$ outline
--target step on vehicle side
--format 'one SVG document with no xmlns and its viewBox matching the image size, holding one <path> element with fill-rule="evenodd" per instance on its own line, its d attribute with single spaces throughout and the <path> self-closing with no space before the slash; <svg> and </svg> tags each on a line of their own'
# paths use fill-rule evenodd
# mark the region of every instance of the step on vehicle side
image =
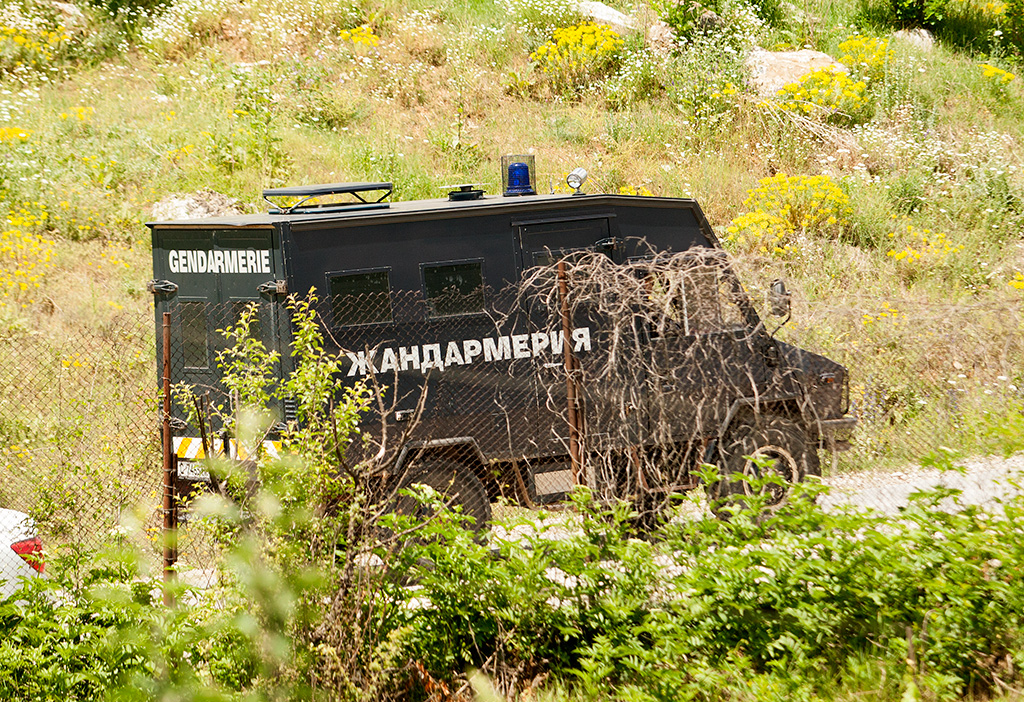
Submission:
<svg viewBox="0 0 1024 702">
<path fill-rule="evenodd" d="M 697 202 L 690 199 L 579 194 L 581 168 L 574 171 L 576 195 L 534 195 L 530 183 L 536 181 L 527 159 L 512 159 L 503 170 L 505 193 L 493 197 L 472 186 L 455 187 L 446 199 L 390 203 L 391 183 L 344 183 L 268 190 L 263 194 L 273 205 L 267 214 L 151 223 L 157 329 L 164 311 L 175 310 L 174 343 L 182 351 L 174 381 L 222 391 L 214 356 L 225 343 L 216 332 L 232 320 L 211 318 L 210 310 L 259 304 L 259 333 L 269 349 L 281 352 L 281 377 L 290 373 L 288 294 L 315 290 L 330 301 L 320 310 L 328 336 L 344 356 L 343 376 L 352 382 L 379 374 L 392 396 L 386 422 L 400 430 L 415 416 L 418 421 L 394 466 L 406 483 L 423 482 L 450 496 L 482 525 L 490 518 L 490 502 L 505 493 L 526 504 L 559 500 L 578 482 L 597 487 L 620 479 L 608 471 L 588 470 L 587 452 L 601 450 L 625 457 L 662 456 L 675 465 L 672 489 L 696 485 L 690 473 L 703 461 L 717 462 L 724 474 L 758 473 L 748 456 L 765 457 L 788 482 L 819 474 L 818 448 L 842 449 L 855 421 L 848 416 L 848 371 L 835 361 L 775 340 L 751 305 Z M 646 370 L 623 417 L 605 416 L 599 404 L 600 387 L 585 385 L 588 364 L 605 354 L 611 342 L 600 313 L 561 318 L 524 301 L 521 282 L 539 268 L 588 254 L 622 267 L 669 253 L 723 261 L 710 286 L 651 282 L 649 298 L 679 295 L 664 308 L 677 310 L 678 328 L 670 334 L 661 323 L 636 326 L 636 362 Z M 210 479 L 203 467 L 200 431 L 181 422 L 175 440 L 180 492 Z M 745 483 L 725 480 L 707 488 L 715 498 L 744 493 Z M 771 294 L 773 313 L 788 318 L 788 295 L 778 282 Z M 785 492 L 781 487 L 768 501 L 781 503 Z M 290 417 L 289 406 L 278 408 L 283 420 Z"/>
</svg>

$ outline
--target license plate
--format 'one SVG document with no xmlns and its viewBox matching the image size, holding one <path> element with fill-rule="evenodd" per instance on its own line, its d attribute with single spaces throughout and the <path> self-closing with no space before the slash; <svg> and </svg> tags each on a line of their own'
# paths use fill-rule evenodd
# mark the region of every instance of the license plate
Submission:
<svg viewBox="0 0 1024 702">
<path fill-rule="evenodd" d="M 179 460 L 177 464 L 177 476 L 181 479 L 193 481 L 210 482 L 210 476 L 208 471 L 204 468 L 202 464 L 196 462 Z"/>
</svg>

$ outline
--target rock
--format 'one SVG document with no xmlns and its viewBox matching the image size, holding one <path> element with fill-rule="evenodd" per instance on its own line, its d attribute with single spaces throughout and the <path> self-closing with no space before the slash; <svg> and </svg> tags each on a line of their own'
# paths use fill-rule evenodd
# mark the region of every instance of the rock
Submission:
<svg viewBox="0 0 1024 702">
<path fill-rule="evenodd" d="M 893 38 L 904 42 L 916 48 L 925 52 L 929 52 L 934 48 L 935 40 L 931 32 L 926 29 L 919 28 L 907 29 L 896 31 L 892 36 Z"/>
<path fill-rule="evenodd" d="M 697 26 L 699 31 L 705 33 L 713 33 L 725 27 L 725 21 L 719 15 L 712 11 L 708 10 L 701 14 L 697 21 Z"/>
<path fill-rule="evenodd" d="M 646 34 L 646 41 L 647 45 L 651 50 L 663 55 L 668 55 L 674 50 L 677 44 L 675 36 L 671 26 L 661 20 L 657 20 L 648 27 Z"/>
<path fill-rule="evenodd" d="M 636 29 L 636 20 L 631 16 L 625 14 L 603 3 L 590 0 L 581 0 L 578 4 L 579 12 L 586 18 L 596 23 L 607 25 L 620 34 L 630 33 Z"/>
<path fill-rule="evenodd" d="M 192 194 L 176 195 L 167 196 L 152 206 L 152 215 L 155 220 L 162 221 L 195 219 L 211 217 L 240 215 L 244 213 L 244 208 L 240 205 L 240 201 L 220 193 L 208 190 L 202 190 Z"/>
<path fill-rule="evenodd" d="M 832 67 L 836 70 L 845 73 L 849 70 L 843 65 L 827 54 L 811 50 L 805 50 L 782 52 L 773 52 L 760 49 L 753 49 L 743 63 L 750 74 L 749 83 L 763 97 L 772 97 L 786 84 L 797 82 L 808 73 L 828 67 Z"/>
</svg>

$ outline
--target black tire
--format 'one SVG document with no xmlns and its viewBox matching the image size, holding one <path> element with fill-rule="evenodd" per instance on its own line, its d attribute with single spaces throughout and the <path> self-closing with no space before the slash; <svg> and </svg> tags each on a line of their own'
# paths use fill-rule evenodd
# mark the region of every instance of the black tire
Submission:
<svg viewBox="0 0 1024 702">
<path fill-rule="evenodd" d="M 731 503 L 745 504 L 745 498 L 753 497 L 753 487 L 747 482 L 735 476 L 764 477 L 760 467 L 747 456 L 772 460 L 769 469 L 779 476 L 787 485 L 765 485 L 762 492 L 768 492 L 765 507 L 769 511 L 777 509 L 786 503 L 790 491 L 788 485 L 803 480 L 807 475 L 820 476 L 820 464 L 816 448 L 812 443 L 804 426 L 786 417 L 775 416 L 763 418 L 760 423 L 746 422 L 731 428 L 719 452 L 723 459 L 720 480 L 707 488 L 708 495 L 719 507 Z"/>
<path fill-rule="evenodd" d="M 478 532 L 487 528 L 491 518 L 491 507 L 485 488 L 477 475 L 468 467 L 453 461 L 441 459 L 424 460 L 410 468 L 399 486 L 400 491 L 416 484 L 428 485 L 444 497 L 452 509 L 461 505 L 462 513 L 473 520 L 471 528 Z M 409 496 L 399 494 L 396 498 L 394 512 L 420 517 L 428 517 L 431 511 Z"/>
</svg>

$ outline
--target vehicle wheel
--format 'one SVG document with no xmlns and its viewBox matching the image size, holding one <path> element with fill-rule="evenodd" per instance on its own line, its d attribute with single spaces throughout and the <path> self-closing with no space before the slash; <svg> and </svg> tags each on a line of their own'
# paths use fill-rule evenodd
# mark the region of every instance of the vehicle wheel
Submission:
<svg viewBox="0 0 1024 702">
<path fill-rule="evenodd" d="M 399 490 L 408 488 L 415 484 L 425 484 L 443 495 L 452 508 L 460 506 L 463 514 L 472 518 L 472 528 L 477 531 L 485 530 L 491 518 L 491 507 L 485 488 L 476 474 L 464 465 L 448 460 L 439 459 L 423 461 L 411 467 L 400 484 Z M 430 510 L 409 496 L 397 495 L 394 512 L 420 517 L 429 517 Z"/>
<path fill-rule="evenodd" d="M 709 498 L 720 503 L 743 503 L 745 498 L 754 496 L 754 487 L 735 476 L 766 477 L 766 471 L 770 471 L 781 478 L 787 485 L 767 484 L 761 490 L 766 498 L 765 509 L 773 510 L 785 504 L 789 491 L 788 485 L 802 480 L 809 475 L 820 475 L 819 456 L 809 439 L 805 428 L 791 419 L 776 416 L 764 419 L 760 424 L 744 423 L 731 429 L 719 453 L 724 457 L 721 479 L 707 488 Z M 768 459 L 769 465 L 764 469 L 748 457 Z"/>
</svg>

